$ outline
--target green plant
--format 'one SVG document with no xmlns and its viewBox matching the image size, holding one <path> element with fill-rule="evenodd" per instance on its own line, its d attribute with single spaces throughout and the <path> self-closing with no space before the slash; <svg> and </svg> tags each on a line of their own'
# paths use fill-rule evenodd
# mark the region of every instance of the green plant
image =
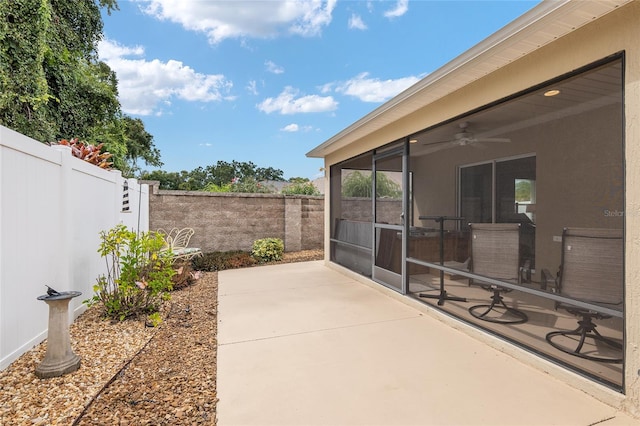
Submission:
<svg viewBox="0 0 640 426">
<path fill-rule="evenodd" d="M 231 192 L 242 193 L 272 193 L 274 192 L 273 188 L 259 182 L 253 177 L 249 177 L 239 180 L 234 180 L 231 185 Z"/>
<path fill-rule="evenodd" d="M 209 183 L 208 184 L 207 183 L 203 189 L 203 191 L 218 193 L 226 193 L 231 192 L 232 183 L 220 185 L 218 185 L 212 182 Z"/>
<path fill-rule="evenodd" d="M 295 182 L 282 189 L 281 193 L 285 195 L 307 195 L 316 196 L 321 195 L 319 191 L 312 182 Z"/>
<path fill-rule="evenodd" d="M 162 319 L 159 313 L 160 312 L 154 312 L 148 316 L 147 321 L 148 324 L 153 327 L 156 327 L 162 323 Z"/>
<path fill-rule="evenodd" d="M 265 262 L 281 260 L 284 250 L 284 244 L 282 240 L 278 238 L 265 238 L 254 241 L 252 249 L 252 255 L 258 262 L 265 263 Z"/>
<path fill-rule="evenodd" d="M 129 230 L 123 225 L 118 225 L 112 229 L 100 232 L 101 242 L 98 252 L 104 257 L 107 265 L 107 274 L 98 277 L 97 284 L 93 287 L 95 295 L 85 302 L 89 305 L 99 304 L 103 307 L 105 316 L 119 320 L 157 312 L 170 291 L 172 287 L 172 277 L 175 272 L 172 266 L 172 259 L 170 251 L 163 251 L 164 240 L 161 234 L 145 232 L 139 235 Z"/>
</svg>

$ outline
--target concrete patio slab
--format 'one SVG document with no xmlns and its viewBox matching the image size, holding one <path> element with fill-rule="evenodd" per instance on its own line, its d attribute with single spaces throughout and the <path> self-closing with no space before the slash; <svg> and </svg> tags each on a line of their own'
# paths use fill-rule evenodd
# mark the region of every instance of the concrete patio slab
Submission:
<svg viewBox="0 0 640 426">
<path fill-rule="evenodd" d="M 306 262 L 219 272 L 219 305 L 217 383 L 219 400 L 217 411 L 219 425 L 598 425 L 607 426 L 640 425 L 638 421 L 584 393 L 477 340 L 414 308 L 316 262 Z"/>
</svg>

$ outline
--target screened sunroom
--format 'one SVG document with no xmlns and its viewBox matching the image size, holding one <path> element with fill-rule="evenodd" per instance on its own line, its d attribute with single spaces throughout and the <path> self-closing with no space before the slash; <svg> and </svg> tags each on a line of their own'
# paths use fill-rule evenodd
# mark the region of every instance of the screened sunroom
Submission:
<svg viewBox="0 0 640 426">
<path fill-rule="evenodd" d="M 632 40 L 639 35 L 640 3 L 619 1 L 603 5 L 596 2 L 543 3 L 511 25 L 310 152 L 310 156 L 324 157 L 328 176 L 326 232 L 326 262 L 421 303 L 449 320 L 460 322 L 491 337 L 488 341 L 506 342 L 527 354 L 579 378 L 578 384 L 587 382 L 624 395 L 634 390 L 630 380 L 637 376 L 638 326 L 628 320 L 637 309 L 637 255 L 630 241 L 637 232 L 633 168 L 640 156 L 631 145 L 638 145 L 638 100 L 640 65 L 640 53 Z"/>
</svg>

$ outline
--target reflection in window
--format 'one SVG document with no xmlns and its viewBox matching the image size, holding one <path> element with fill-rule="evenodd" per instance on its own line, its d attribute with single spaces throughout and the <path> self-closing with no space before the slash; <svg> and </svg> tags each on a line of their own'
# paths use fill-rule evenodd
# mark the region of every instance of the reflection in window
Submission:
<svg viewBox="0 0 640 426">
<path fill-rule="evenodd" d="M 511 158 L 496 160 L 483 164 L 460 167 L 460 206 L 461 216 L 465 218 L 461 228 L 468 229 L 469 223 L 521 223 L 520 249 L 522 266 L 530 270 L 535 268 L 535 230 L 532 208 L 535 204 L 536 156 L 528 156 L 523 158 Z"/>
<path fill-rule="evenodd" d="M 331 191 L 331 260 L 366 276 L 371 276 L 372 240 L 372 155 L 364 155 L 337 165 L 332 166 L 330 171 Z"/>
<path fill-rule="evenodd" d="M 535 224 L 535 179 L 515 179 L 515 209 L 517 214 L 524 214 Z"/>
<path fill-rule="evenodd" d="M 491 223 L 493 220 L 493 163 L 487 163 L 473 166 L 461 167 L 460 172 L 460 208 L 461 216 L 466 219 L 462 226 L 466 228 L 469 223 Z"/>
</svg>

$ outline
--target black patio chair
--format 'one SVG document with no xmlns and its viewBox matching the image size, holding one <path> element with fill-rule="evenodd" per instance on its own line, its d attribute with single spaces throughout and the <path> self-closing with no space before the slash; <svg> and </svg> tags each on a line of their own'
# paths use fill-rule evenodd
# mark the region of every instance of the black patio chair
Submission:
<svg viewBox="0 0 640 426">
<path fill-rule="evenodd" d="M 471 231 L 471 252 L 470 269 L 473 273 L 494 279 L 510 283 L 519 284 L 521 275 L 520 260 L 520 223 L 471 223 L 470 227 Z M 524 312 L 506 305 L 502 294 L 511 291 L 511 289 L 492 283 L 484 282 L 480 279 L 471 279 L 469 285 L 478 284 L 487 290 L 493 293 L 490 303 L 472 306 L 468 310 L 471 315 L 481 320 L 497 323 L 508 324 L 525 323 L 529 318 Z"/>
<path fill-rule="evenodd" d="M 561 295 L 572 299 L 606 307 L 622 312 L 623 300 L 623 233 L 621 229 L 564 228 L 562 240 L 562 260 L 556 284 L 557 292 Z M 556 303 L 556 309 L 561 308 L 579 317 L 578 326 L 575 330 L 554 331 L 547 334 L 546 339 L 552 346 L 561 351 L 582 358 L 600 362 L 615 363 L 622 363 L 622 344 L 618 341 L 600 334 L 593 320 L 610 318 L 611 316 L 594 310 L 563 303 Z M 598 347 L 602 343 L 611 353 L 610 355 L 600 354 Z M 589 340 L 594 344 L 589 351 L 585 351 L 585 343 Z M 575 347 L 568 347 L 569 343 L 575 343 Z"/>
</svg>

